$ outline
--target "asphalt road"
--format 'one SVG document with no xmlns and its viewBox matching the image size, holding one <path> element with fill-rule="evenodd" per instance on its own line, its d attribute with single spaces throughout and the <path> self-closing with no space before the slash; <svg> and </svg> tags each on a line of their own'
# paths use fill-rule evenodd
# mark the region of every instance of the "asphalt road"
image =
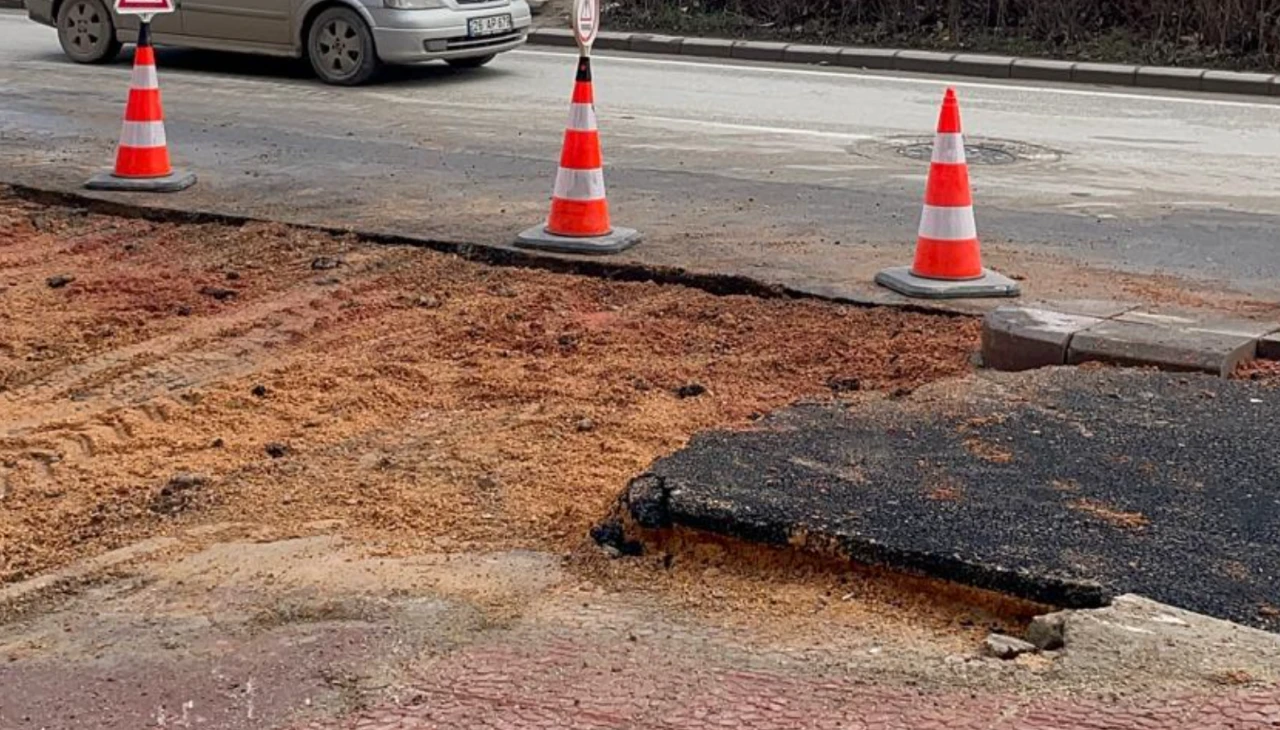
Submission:
<svg viewBox="0 0 1280 730">
<path fill-rule="evenodd" d="M 596 60 L 597 94 L 615 223 L 643 229 L 648 241 L 626 258 L 645 263 L 745 275 L 809 290 L 860 298 L 887 298 L 867 283 L 878 267 L 909 261 L 927 164 L 902 153 L 907 145 L 929 142 L 946 79 L 602 53 Z M 462 73 L 438 65 L 394 72 L 378 85 L 354 90 L 324 87 L 297 62 L 168 50 L 159 56 L 170 143 L 175 160 L 201 174 L 201 185 L 162 204 L 500 245 L 545 215 L 573 72 L 572 58 L 558 50 L 531 48 L 506 55 L 484 70 Z M 1127 272 L 1168 272 L 1216 291 L 1230 287 L 1272 300 L 1280 291 L 1280 258 L 1274 255 L 1276 213 L 1280 208 L 1280 105 L 1263 99 L 962 80 L 957 83 L 970 141 L 992 145 L 972 168 L 988 264 L 1025 277 L 1028 291 L 1043 296 L 1115 294 L 1124 288 L 1078 266 L 1083 264 Z M 0 11 L 0 180 L 75 189 L 88 173 L 110 162 L 127 85 L 128 58 L 104 67 L 75 66 L 62 58 L 53 30 L 34 25 L 18 12 Z"/>
</svg>

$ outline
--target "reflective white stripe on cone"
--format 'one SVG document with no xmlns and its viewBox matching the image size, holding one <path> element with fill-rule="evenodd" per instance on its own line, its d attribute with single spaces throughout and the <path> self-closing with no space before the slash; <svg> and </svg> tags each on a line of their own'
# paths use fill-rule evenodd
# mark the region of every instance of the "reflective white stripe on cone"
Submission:
<svg viewBox="0 0 1280 730">
<path fill-rule="evenodd" d="M 962 133 L 939 133 L 934 144 L 932 156 L 932 162 L 937 163 L 962 164 L 967 163 Z"/>
<path fill-rule="evenodd" d="M 945 241 L 968 241 L 977 238 L 976 225 L 972 207 L 939 207 L 924 205 L 918 234 L 926 238 Z"/>
<path fill-rule="evenodd" d="M 593 106 L 588 104 L 572 104 L 571 107 L 568 128 L 577 131 L 593 131 L 597 130 L 597 119 Z"/>
<path fill-rule="evenodd" d="M 146 90 L 159 88 L 157 71 L 154 65 L 146 64 L 141 65 L 136 65 L 133 67 L 131 84 L 134 89 Z"/>
<path fill-rule="evenodd" d="M 140 122 L 136 121 L 124 121 L 120 144 L 127 147 L 164 147 L 167 143 L 163 121 Z"/>
<path fill-rule="evenodd" d="M 575 170 L 562 167 L 558 169 L 553 192 L 553 197 L 566 200 L 585 201 L 599 200 L 605 198 L 606 192 L 602 169 L 586 170 Z"/>
</svg>

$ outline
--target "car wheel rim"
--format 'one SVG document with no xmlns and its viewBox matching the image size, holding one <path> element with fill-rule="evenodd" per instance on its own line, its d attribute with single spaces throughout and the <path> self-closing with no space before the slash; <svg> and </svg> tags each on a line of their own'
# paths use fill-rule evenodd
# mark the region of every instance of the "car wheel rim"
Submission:
<svg viewBox="0 0 1280 730">
<path fill-rule="evenodd" d="M 64 36 L 70 48 L 81 54 L 90 54 L 101 44 L 107 33 L 105 19 L 98 9 L 88 3 L 77 3 L 69 9 L 63 29 Z"/>
<path fill-rule="evenodd" d="M 343 20 L 332 20 L 322 26 L 317 36 L 316 46 L 323 67 L 334 76 L 349 76 L 356 72 L 363 60 L 363 45 L 359 32 L 349 23 Z"/>
</svg>

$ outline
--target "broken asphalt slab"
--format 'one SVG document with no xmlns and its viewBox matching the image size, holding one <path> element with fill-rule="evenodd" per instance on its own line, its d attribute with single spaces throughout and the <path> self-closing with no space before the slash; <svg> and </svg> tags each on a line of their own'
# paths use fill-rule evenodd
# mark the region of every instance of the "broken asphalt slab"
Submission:
<svg viewBox="0 0 1280 730">
<path fill-rule="evenodd" d="M 629 517 L 642 528 L 684 527 L 779 546 L 792 545 L 1066 607 L 1097 607 L 1121 593 L 1137 593 L 1193 611 L 1270 630 L 1280 628 L 1280 488 L 1273 476 L 1280 465 L 1274 446 L 1280 436 L 1280 393 L 1256 384 L 1199 376 L 1116 370 L 1082 371 L 1058 368 L 1014 375 L 991 373 L 927 387 L 906 398 L 868 398 L 853 404 L 802 405 L 765 417 L 750 431 L 704 433 L 633 481 L 622 500 Z"/>
</svg>

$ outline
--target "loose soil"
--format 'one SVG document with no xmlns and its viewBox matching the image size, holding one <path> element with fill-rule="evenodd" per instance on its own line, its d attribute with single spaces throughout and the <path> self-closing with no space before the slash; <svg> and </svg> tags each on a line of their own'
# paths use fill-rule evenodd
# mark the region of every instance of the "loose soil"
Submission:
<svg viewBox="0 0 1280 730">
<path fill-rule="evenodd" d="M 521 548 L 567 553 L 580 546 L 629 478 L 700 430 L 749 424 L 759 413 L 800 399 L 844 397 L 850 388 L 899 390 L 965 372 L 978 339 L 978 321 L 816 302 L 715 295 L 682 286 L 618 282 L 486 265 L 412 248 L 387 246 L 273 224 L 227 225 L 161 223 L 36 204 L 5 193 L 0 205 L 0 584 L 148 537 L 187 533 L 202 525 L 252 521 L 256 540 L 310 534 L 318 520 L 340 520 L 345 536 L 388 553 Z"/>
</svg>

